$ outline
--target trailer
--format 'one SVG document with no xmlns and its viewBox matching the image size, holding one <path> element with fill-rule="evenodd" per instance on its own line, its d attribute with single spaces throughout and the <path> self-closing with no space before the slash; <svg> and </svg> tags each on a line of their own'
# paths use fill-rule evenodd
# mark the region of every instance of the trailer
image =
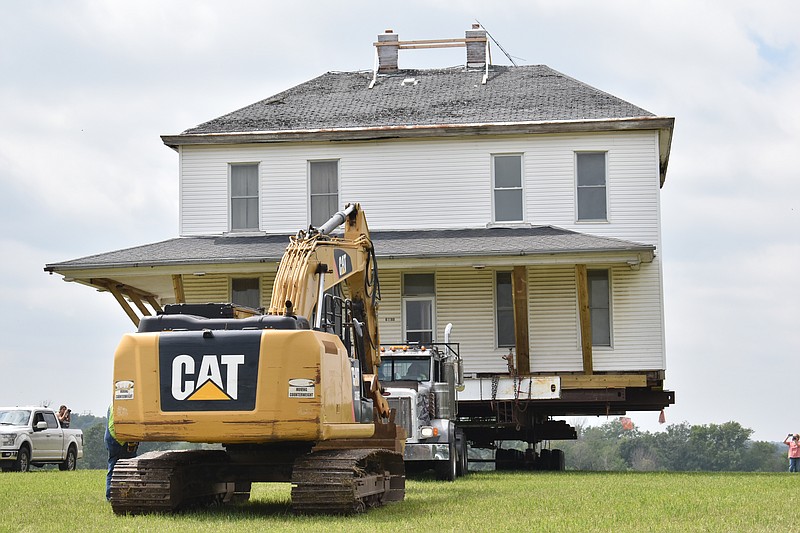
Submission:
<svg viewBox="0 0 800 533">
<path fill-rule="evenodd" d="M 512 351 L 506 357 L 508 370 L 506 374 L 464 375 L 459 343 L 450 342 L 452 323 L 445 327 L 445 342 L 422 345 L 415 343 L 382 345 L 379 378 L 390 407 L 396 411 L 396 423 L 405 428 L 407 435 L 404 457 L 409 472 L 434 468 L 437 479 L 451 481 L 488 462 L 497 470 L 565 470 L 565 458 L 562 450 L 551 447 L 552 441 L 577 439 L 576 429 L 558 417 L 623 414 L 628 410 L 646 410 L 674 403 L 674 392 L 662 390 L 657 384 L 643 387 L 623 387 L 609 378 L 607 388 L 576 389 L 573 384 L 582 380 L 573 374 L 522 375 L 516 371 Z M 562 389 L 562 381 L 568 381 L 574 388 Z"/>
</svg>

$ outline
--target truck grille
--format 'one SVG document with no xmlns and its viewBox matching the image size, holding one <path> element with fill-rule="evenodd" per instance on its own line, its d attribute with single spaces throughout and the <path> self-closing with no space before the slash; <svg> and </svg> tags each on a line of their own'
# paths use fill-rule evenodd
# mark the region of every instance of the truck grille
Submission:
<svg viewBox="0 0 800 533">
<path fill-rule="evenodd" d="M 388 397 L 388 403 L 391 408 L 396 410 L 395 423 L 403 427 L 406 431 L 408 436 L 413 435 L 412 428 L 412 424 L 413 414 L 411 406 L 411 398 L 407 397 Z"/>
</svg>

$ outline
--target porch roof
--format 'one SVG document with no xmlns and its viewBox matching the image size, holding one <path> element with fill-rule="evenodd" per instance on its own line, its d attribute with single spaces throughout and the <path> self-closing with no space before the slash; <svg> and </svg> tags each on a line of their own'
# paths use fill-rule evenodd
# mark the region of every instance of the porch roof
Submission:
<svg viewBox="0 0 800 533">
<path fill-rule="evenodd" d="M 586 234 L 552 226 L 532 226 L 437 230 L 393 231 L 373 231 L 371 235 L 378 259 L 424 259 L 470 257 L 498 257 L 609 252 L 631 252 L 643 254 L 642 261 L 652 260 L 656 246 L 619 239 Z M 288 243 L 288 235 L 226 235 L 214 236 L 181 237 L 135 247 L 113 251 L 46 265 L 45 271 L 65 274 L 71 271 L 93 269 L 183 266 L 203 264 L 264 263 L 279 261 Z"/>
</svg>

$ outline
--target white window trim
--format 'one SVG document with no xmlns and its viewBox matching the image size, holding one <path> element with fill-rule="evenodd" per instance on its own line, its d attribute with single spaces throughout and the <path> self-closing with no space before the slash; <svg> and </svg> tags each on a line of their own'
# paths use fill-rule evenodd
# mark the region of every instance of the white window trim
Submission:
<svg viewBox="0 0 800 533">
<path fill-rule="evenodd" d="M 405 342 L 408 340 L 408 336 L 406 310 L 406 303 L 415 301 L 419 302 L 423 301 L 427 301 L 431 303 L 431 342 L 436 342 L 437 335 L 436 316 L 436 297 L 435 296 L 402 296 L 402 303 L 401 307 L 402 319 L 402 341 Z M 417 331 L 424 331 L 422 330 L 414 330 Z"/>
<path fill-rule="evenodd" d="M 491 213 L 492 219 L 490 224 L 494 226 L 501 226 L 507 224 L 524 224 L 527 219 L 526 215 L 525 174 L 525 166 L 524 153 L 518 152 L 512 152 L 510 153 L 492 153 L 490 158 L 491 184 Z M 499 156 L 516 156 L 520 157 L 520 190 L 522 205 L 522 218 L 519 220 L 512 220 L 498 221 L 496 217 L 496 210 L 495 193 L 498 189 L 495 185 L 495 158 Z M 512 188 L 502 188 L 499 190 L 516 190 L 516 187 Z"/>
<path fill-rule="evenodd" d="M 574 150 L 573 155 L 574 181 L 574 218 L 576 224 L 608 224 L 611 220 L 610 212 L 609 189 L 609 150 L 597 149 L 599 150 Z M 606 215 L 605 219 L 580 219 L 578 208 L 578 154 L 590 154 L 592 153 L 601 153 L 605 154 L 605 179 L 604 183 L 606 202 Z"/>
<path fill-rule="evenodd" d="M 609 308 L 609 345 L 596 345 L 592 344 L 592 351 L 603 351 L 610 352 L 614 350 L 614 320 L 613 322 L 614 307 L 613 294 L 614 296 L 613 285 L 613 268 L 609 266 L 597 266 L 593 265 L 590 267 L 587 266 L 587 290 L 590 291 L 588 276 L 588 272 L 592 270 L 606 270 L 608 274 Z M 580 324 L 578 324 L 578 338 L 580 342 Z"/>
<path fill-rule="evenodd" d="M 335 162 L 336 164 L 337 180 L 337 190 L 336 194 L 337 198 L 337 204 L 338 208 L 342 207 L 340 200 L 341 196 L 342 183 L 341 180 L 341 159 L 333 158 L 324 158 L 322 159 L 308 159 L 306 163 L 307 169 L 306 192 L 307 190 L 307 225 L 310 225 L 312 216 L 311 199 L 312 195 L 311 190 L 311 169 L 312 163 Z"/>
<path fill-rule="evenodd" d="M 492 286 L 493 294 L 493 309 L 494 331 L 494 348 L 497 350 L 506 350 L 509 348 L 516 348 L 516 341 L 514 344 L 507 346 L 499 346 L 499 333 L 497 297 L 497 273 L 507 273 L 511 276 L 512 294 L 512 319 L 515 319 L 513 301 L 513 270 L 504 270 L 500 269 L 493 272 Z"/>
<path fill-rule="evenodd" d="M 227 209 L 228 233 L 239 235 L 255 234 L 264 234 L 261 229 L 262 197 L 262 185 L 260 161 L 239 161 L 235 162 L 228 162 L 227 169 Z M 257 185 L 258 189 L 257 196 L 257 228 L 233 229 L 233 223 L 232 219 L 233 215 L 232 203 L 233 199 L 232 192 L 232 167 L 237 166 L 245 166 L 248 165 L 255 165 L 257 170 Z"/>
<path fill-rule="evenodd" d="M 412 271 L 401 272 L 400 280 L 401 284 L 400 290 L 401 310 L 401 329 L 402 341 L 405 342 L 408 340 L 407 329 L 406 302 L 417 301 L 431 301 L 431 342 L 436 342 L 437 336 L 436 293 L 437 277 L 435 272 L 427 271 L 420 272 Z M 429 295 L 425 295 L 405 296 L 405 274 L 429 274 L 433 276 L 433 294 Z"/>
</svg>

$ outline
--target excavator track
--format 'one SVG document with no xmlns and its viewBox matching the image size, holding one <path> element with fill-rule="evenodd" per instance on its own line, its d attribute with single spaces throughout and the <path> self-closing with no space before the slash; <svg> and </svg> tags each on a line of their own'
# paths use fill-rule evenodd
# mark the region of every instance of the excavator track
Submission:
<svg viewBox="0 0 800 533">
<path fill-rule="evenodd" d="M 183 451 L 171 451 L 149 452 L 136 458 L 119 460 L 114 469 L 111 482 L 111 505 L 115 514 L 141 514 L 162 512 L 167 513 L 183 508 L 228 502 L 234 494 L 235 482 L 220 482 L 220 472 L 224 471 L 228 461 L 224 451 L 212 450 L 185 450 Z"/>
<path fill-rule="evenodd" d="M 346 449 L 313 452 L 298 459 L 295 463 L 292 476 L 292 507 L 295 514 L 352 514 L 359 513 L 387 502 L 400 501 L 404 498 L 405 488 L 405 479 L 403 458 L 401 454 L 383 449 Z"/>
</svg>

